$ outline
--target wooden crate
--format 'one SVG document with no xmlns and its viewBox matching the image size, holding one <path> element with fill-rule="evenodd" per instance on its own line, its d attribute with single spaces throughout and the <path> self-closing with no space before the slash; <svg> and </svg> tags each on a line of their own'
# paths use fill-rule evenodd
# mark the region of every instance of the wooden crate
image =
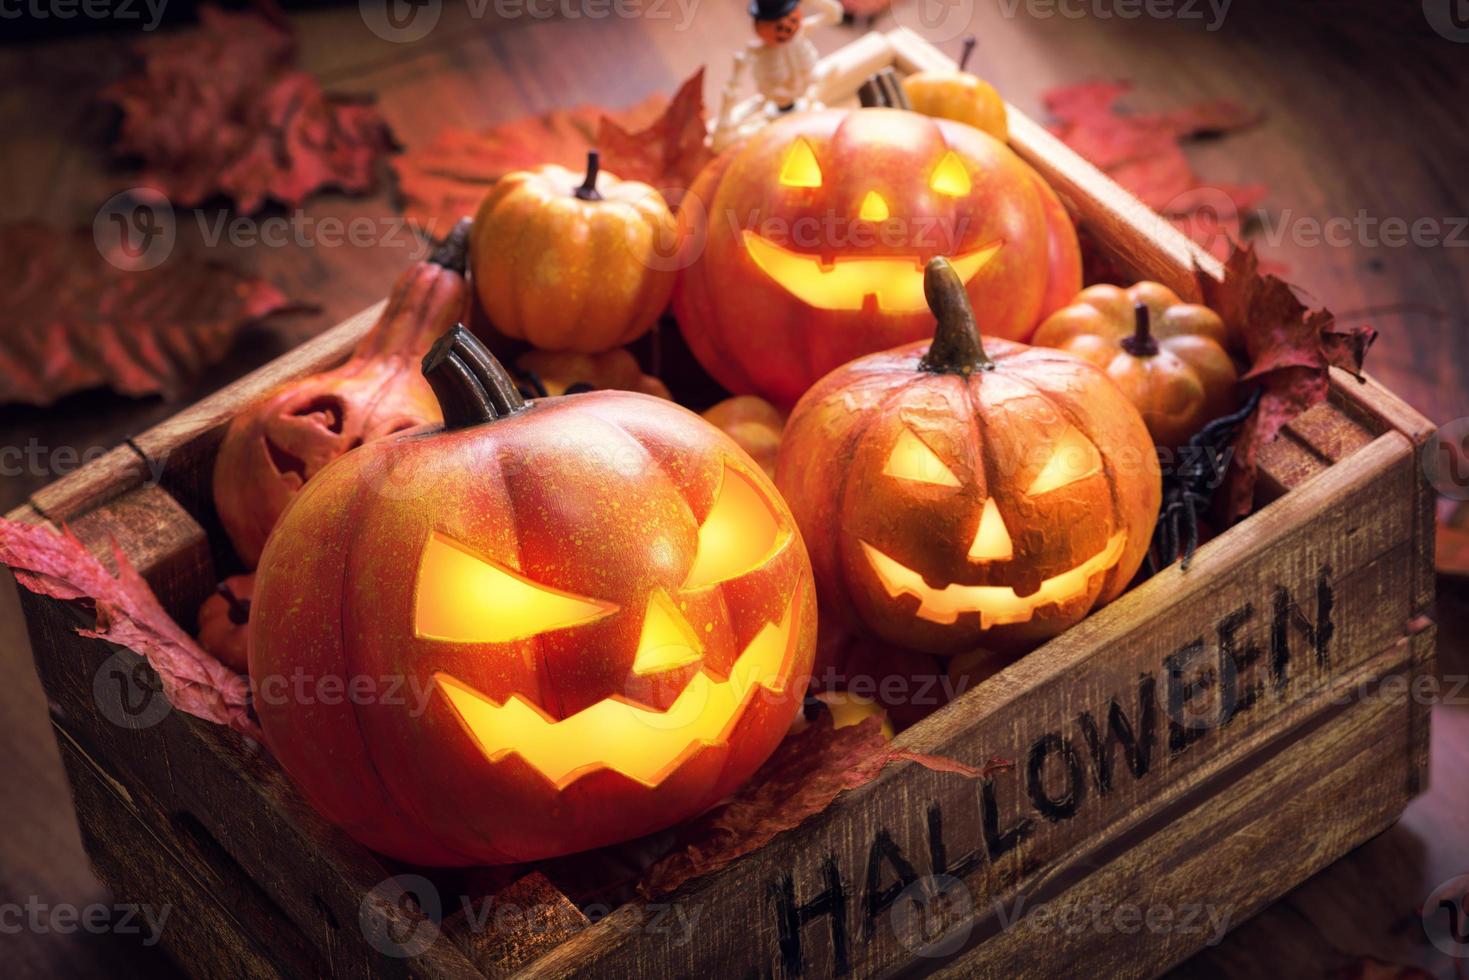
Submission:
<svg viewBox="0 0 1469 980">
<path fill-rule="evenodd" d="M 978 765 L 998 756 L 1016 764 L 978 781 L 901 762 L 765 847 L 655 906 L 626 903 L 593 922 L 539 870 L 429 873 L 394 865 L 355 844 L 308 808 L 269 755 L 232 733 L 172 711 L 159 715 L 135 657 L 73 633 L 82 617 L 65 604 L 21 593 L 31 638 L 91 859 L 119 898 L 173 906 L 162 943 L 199 975 L 490 976 L 872 976 L 907 971 L 962 976 L 1155 975 L 1212 939 L 1207 910 L 1235 924 L 1392 822 L 1426 781 L 1428 708 L 1407 692 L 1432 667 L 1433 502 L 1417 456 L 1433 427 L 1381 386 L 1334 373 L 1328 402 L 1301 416 L 1264 452 L 1258 511 L 1202 548 L 1189 572 L 1172 567 L 899 736 L 901 746 Z M 210 507 L 210 465 L 226 420 L 260 390 L 338 361 L 377 315 L 373 307 L 42 491 L 12 517 L 68 523 L 93 547 L 114 538 L 176 616 L 187 623 L 231 559 Z M 1090 235 L 1125 268 L 1196 298 L 1193 265 L 1217 277 L 1220 265 L 1012 107 L 1012 146 L 1046 176 Z M 835 100 L 876 68 L 949 67 L 949 60 L 908 31 L 870 35 L 833 56 L 828 95 Z M 1093 929 L 1086 918 L 1096 909 L 1136 908 L 1149 929 L 1126 912 Z M 439 910 L 429 898 L 417 874 L 430 875 Z"/>
</svg>

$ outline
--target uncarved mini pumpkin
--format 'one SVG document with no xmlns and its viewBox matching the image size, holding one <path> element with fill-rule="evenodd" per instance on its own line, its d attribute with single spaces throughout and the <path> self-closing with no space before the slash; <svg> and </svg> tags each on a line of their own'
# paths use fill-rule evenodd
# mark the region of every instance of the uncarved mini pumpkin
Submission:
<svg viewBox="0 0 1469 980">
<path fill-rule="evenodd" d="M 733 396 L 712 406 L 703 413 L 705 419 L 728 434 L 738 444 L 773 478 L 775 465 L 786 416 L 767 401 L 754 396 Z"/>
<path fill-rule="evenodd" d="M 907 76 L 901 82 L 913 110 L 926 115 L 954 120 L 974 127 L 1003 142 L 1008 141 L 1008 116 L 1005 103 L 992 84 L 965 70 L 977 42 L 974 36 L 965 39 L 962 53 L 956 69 L 948 71 L 920 71 Z"/>
<path fill-rule="evenodd" d="M 946 260 L 936 258 L 927 268 L 926 290 L 937 321 L 934 339 L 859 359 L 831 373 L 810 390 L 793 412 L 781 445 L 776 477 L 809 547 L 824 611 L 891 643 L 937 654 L 951 654 L 981 646 L 1013 652 L 1055 635 L 1122 592 L 1146 555 L 1162 492 L 1155 449 L 1138 412 L 1100 369 L 1073 355 L 996 339 L 980 341 L 962 284 Z"/>
<path fill-rule="evenodd" d="M 509 174 L 495 182 L 477 210 L 472 251 L 477 294 L 486 313 L 498 331 L 546 350 L 594 353 L 625 345 L 645 333 L 667 306 L 675 277 L 671 254 L 675 240 L 675 221 L 661 194 L 646 183 L 622 180 L 599 168 L 598 155 L 592 150 L 584 177 L 556 164 Z"/>
<path fill-rule="evenodd" d="M 628 392 L 600 391 L 524 402 L 506 372 L 470 334 L 457 328 L 429 353 L 424 368 L 443 406 L 445 428 L 378 441 L 340 459 L 307 485 L 270 539 L 257 574 L 250 640 L 250 670 L 261 727 L 273 752 L 313 805 L 363 843 L 393 857 L 423 865 L 527 862 L 648 834 L 700 813 L 737 788 L 772 752 L 801 706 L 815 642 L 815 598 L 808 559 L 788 509 L 760 469 L 723 433 L 671 401 Z M 279 696 L 282 679 L 367 679 L 368 692 L 352 698 Z"/>
<path fill-rule="evenodd" d="M 611 389 L 639 392 L 667 399 L 672 397 L 660 378 L 644 373 L 634 356 L 624 348 L 616 348 L 599 354 L 585 354 L 567 351 L 530 350 L 519 356 L 514 364 L 519 372 L 545 395 L 558 395 L 594 389 Z"/>
<path fill-rule="evenodd" d="M 1177 449 L 1211 420 L 1228 414 L 1237 406 L 1238 374 L 1228 350 L 1228 330 L 1219 315 L 1203 305 L 1184 303 L 1172 290 L 1156 282 L 1142 281 L 1126 289 L 1104 284 L 1089 287 L 1076 296 L 1073 303 L 1052 315 L 1038 329 L 1033 343 L 1067 351 L 1100 366 L 1140 411 L 1157 445 Z"/>
</svg>

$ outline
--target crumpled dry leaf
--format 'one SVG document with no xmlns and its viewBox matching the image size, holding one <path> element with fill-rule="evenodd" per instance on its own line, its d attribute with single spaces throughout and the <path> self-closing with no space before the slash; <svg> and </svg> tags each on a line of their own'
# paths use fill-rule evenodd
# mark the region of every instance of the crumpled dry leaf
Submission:
<svg viewBox="0 0 1469 980">
<path fill-rule="evenodd" d="M 598 137 L 598 147 L 610 170 L 623 179 L 642 181 L 659 190 L 671 208 L 676 209 L 696 177 L 714 155 L 706 144 L 707 130 L 703 97 L 704 68 L 700 67 L 680 88 L 661 115 L 650 126 L 633 133 L 611 118 L 602 118 Z"/>
<path fill-rule="evenodd" d="M 553 163 L 575 170 L 585 167 L 587 150 L 598 147 L 603 168 L 620 178 L 643 180 L 670 193 L 682 193 L 707 158 L 703 145 L 702 68 L 681 87 L 672 103 L 658 94 L 630 108 L 611 112 L 591 104 L 524 117 L 483 130 L 446 127 L 423 149 L 412 148 L 392 160 L 405 215 L 431 233 L 439 234 L 465 215 L 473 215 L 489 187 L 505 173 Z"/>
<path fill-rule="evenodd" d="M 1201 183 L 1184 153 L 1181 142 L 1236 131 L 1254 125 L 1261 116 L 1227 100 L 1205 102 L 1166 113 L 1118 113 L 1116 103 L 1131 87 L 1126 81 L 1095 81 L 1052 89 L 1042 95 L 1047 110 L 1057 121 L 1050 129 L 1077 152 L 1222 259 L 1233 241 L 1241 239 L 1242 214 L 1262 201 L 1267 192 L 1262 184 Z"/>
<path fill-rule="evenodd" d="M 220 264 L 174 259 L 152 269 L 130 271 L 121 255 L 116 264 L 105 260 L 91 232 L 69 232 L 30 222 L 0 226 L 0 293 L 7 297 L 8 314 L 0 328 L 0 404 L 13 402 L 46 405 L 73 391 L 106 384 L 124 395 L 175 394 L 185 382 L 224 357 L 242 325 L 293 306 L 279 289 Z"/>
<path fill-rule="evenodd" d="M 174 203 L 190 207 L 221 193 L 233 198 L 238 212 L 249 215 L 271 199 L 295 206 L 316 190 L 331 186 L 352 193 L 369 192 L 374 186 L 378 159 L 394 145 L 381 114 L 358 99 L 325 94 L 313 76 L 293 68 L 294 47 L 290 34 L 257 13 L 231 13 L 203 4 L 197 29 L 146 38 L 136 47 L 143 60 L 142 72 L 107 87 L 101 97 L 122 107 L 124 117 L 116 151 L 143 159 L 142 184 L 157 189 Z"/>
<path fill-rule="evenodd" d="M 750 781 L 727 802 L 677 829 L 680 842 L 674 850 L 650 868 L 636 890 L 647 901 L 672 893 L 688 881 L 712 873 L 751 852 L 827 807 L 840 792 L 858 787 L 874 779 L 890 761 L 908 761 L 969 778 L 981 778 L 1012 765 L 1007 761 L 993 760 L 979 769 L 951 759 L 891 748 L 882 733 L 882 716 L 874 716 L 854 725 L 834 729 L 830 715 L 823 713 L 803 730 L 787 737 Z"/>
<path fill-rule="evenodd" d="M 1360 376 L 1364 357 L 1378 334 L 1366 324 L 1338 330 L 1334 316 L 1325 309 L 1309 310 L 1286 282 L 1262 270 L 1252 246 L 1236 247 L 1225 263 L 1225 275 L 1221 282 L 1198 270 L 1195 275 L 1205 304 L 1220 314 L 1251 366 L 1241 381 L 1258 383 L 1263 390 L 1260 405 L 1242 427 L 1236 441 L 1224 498 L 1225 518 L 1229 522 L 1249 512 L 1252 506 L 1259 447 L 1273 440 L 1286 423 L 1327 397 L 1329 367 L 1339 367 Z"/>
<path fill-rule="evenodd" d="M 95 629 L 78 629 L 81 636 L 107 640 L 142 655 L 159 676 L 165 696 L 174 708 L 214 723 L 226 725 L 260 741 L 260 731 L 249 713 L 249 683 L 203 650 L 164 610 L 149 586 L 133 568 L 114 541 L 113 556 L 119 573 L 115 576 L 66 528 L 60 535 L 46 527 L 0 518 L 0 562 L 11 568 L 19 584 L 34 593 L 62 600 L 88 602 L 96 611 Z"/>
</svg>

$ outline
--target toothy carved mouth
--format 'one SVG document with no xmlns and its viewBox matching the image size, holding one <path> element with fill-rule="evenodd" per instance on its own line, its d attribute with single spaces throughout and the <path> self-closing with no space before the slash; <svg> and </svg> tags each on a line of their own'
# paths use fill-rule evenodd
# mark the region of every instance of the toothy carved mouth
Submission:
<svg viewBox="0 0 1469 980">
<path fill-rule="evenodd" d="M 922 619 L 945 625 L 954 623 L 962 613 L 979 613 L 982 628 L 1031 621 L 1036 610 L 1046 605 L 1063 603 L 1086 593 L 1092 577 L 1113 567 L 1121 557 L 1126 538 L 1125 532 L 1117 531 L 1096 555 L 1076 567 L 1044 580 L 1033 594 L 1021 597 L 1011 587 L 952 584 L 938 590 L 926 584 L 921 575 L 864 541 L 860 542 L 871 565 L 890 597 L 915 596 L 920 603 L 915 615 Z"/>
<path fill-rule="evenodd" d="M 754 263 L 769 277 L 796 298 L 815 308 L 829 310 L 861 310 L 868 296 L 874 296 L 878 309 L 892 313 L 922 312 L 928 309 L 923 290 L 924 262 L 919 258 L 842 256 L 825 263 L 818 257 L 793 251 L 772 242 L 755 232 L 747 230 L 743 232 L 744 245 Z M 1003 243 L 997 242 L 949 258 L 961 278 L 966 284 L 1002 249 Z"/>
<path fill-rule="evenodd" d="M 628 702 L 615 695 L 558 721 L 515 694 L 500 705 L 446 672 L 433 675 L 472 738 L 492 764 L 516 753 L 560 790 L 591 772 L 609 768 L 650 788 L 656 786 L 703 747 L 727 743 L 735 726 L 759 688 L 782 694 L 800 630 L 800 592 L 796 593 L 779 623 L 767 623 L 740 654 L 727 677 L 719 680 L 705 668 L 693 677 L 665 712 Z"/>
</svg>

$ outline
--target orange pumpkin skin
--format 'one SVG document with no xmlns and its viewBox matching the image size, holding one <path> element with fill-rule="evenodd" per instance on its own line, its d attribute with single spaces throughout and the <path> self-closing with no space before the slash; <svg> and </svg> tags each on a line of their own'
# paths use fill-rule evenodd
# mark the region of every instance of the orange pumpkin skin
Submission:
<svg viewBox="0 0 1469 980">
<path fill-rule="evenodd" d="M 926 115 L 950 119 L 972 126 L 1003 142 L 1008 141 L 1008 116 L 1004 101 L 990 83 L 964 70 L 976 44 L 976 38 L 972 36 L 965 39 L 961 57 L 956 70 L 916 72 L 902 79 L 902 86 L 913 110 Z"/>
<path fill-rule="evenodd" d="M 562 395 L 570 389 L 583 390 L 587 388 L 635 391 L 671 400 L 671 394 L 659 378 L 645 374 L 634 356 L 624 348 L 615 349 L 593 355 L 564 351 L 549 351 L 534 349 L 525 352 L 516 361 L 516 367 L 523 373 L 533 374 L 547 395 Z"/>
<path fill-rule="evenodd" d="M 202 604 L 198 614 L 199 628 L 197 640 L 203 648 L 227 666 L 242 674 L 248 672 L 247 631 L 254 574 L 230 576 Z"/>
<path fill-rule="evenodd" d="M 428 429 L 373 443 L 328 467 L 298 496 L 266 548 L 255 586 L 249 658 L 258 714 L 269 746 L 308 799 L 325 815 L 372 849 L 406 861 L 435 865 L 519 862 L 574 852 L 649 833 L 704 811 L 747 779 L 776 746 L 799 710 L 815 642 L 814 586 L 801 538 L 773 486 L 725 435 L 672 402 L 628 392 L 600 391 L 536 401 L 475 425 L 446 401 L 447 430 Z M 741 522 L 749 533 L 772 530 L 771 547 L 744 567 L 700 566 L 700 529 L 729 490 L 752 489 L 765 516 Z M 600 611 L 569 626 L 528 621 L 524 602 L 494 615 L 492 590 L 461 587 L 457 598 L 433 583 L 479 581 L 491 564 L 518 577 L 541 601 L 551 594 L 589 599 Z M 279 697 L 271 692 L 298 674 L 311 678 L 402 678 L 400 700 Z M 641 641 L 655 611 L 699 647 L 696 661 L 638 673 L 648 645 Z M 723 703 L 725 677 L 762 679 L 737 706 L 712 716 L 720 736 L 690 743 L 678 705 Z M 536 735 L 494 741 L 462 705 L 513 706 Z M 651 738 L 663 775 L 637 771 L 652 756 L 618 752 L 620 738 Z M 779 655 L 779 669 L 752 672 L 749 650 Z M 473 574 L 434 578 L 447 554 Z M 546 752 L 557 752 L 564 772 L 553 773 Z M 691 574 L 702 567 L 709 582 L 691 587 Z M 449 350 L 468 349 L 460 331 Z"/>
<path fill-rule="evenodd" d="M 438 406 L 417 365 L 434 340 L 464 315 L 470 290 L 464 274 L 469 224 L 466 219 L 428 259 L 414 264 L 400 276 L 377 323 L 359 342 L 349 359 L 337 368 L 282 384 L 265 394 L 231 421 L 215 461 L 212 490 L 217 512 L 239 556 L 250 569 L 256 565 L 265 542 L 283 510 L 300 488 L 328 463 L 362 443 L 440 419 Z"/>
<path fill-rule="evenodd" d="M 594 354 L 624 345 L 644 334 L 667 307 L 676 274 L 664 251 L 674 244 L 675 221 L 661 194 L 646 183 L 622 180 L 598 168 L 595 151 L 590 156 L 587 178 L 555 164 L 513 173 L 499 179 L 481 202 L 474 221 L 473 262 L 477 294 L 491 322 L 506 336 L 525 340 L 540 349 Z"/>
<path fill-rule="evenodd" d="M 1155 450 L 1138 413 L 1098 368 L 1071 355 L 986 337 L 978 357 L 955 357 L 957 331 L 941 312 L 938 338 L 855 360 L 820 380 L 795 407 L 782 442 L 775 478 L 808 542 L 824 615 L 833 615 L 881 640 L 944 656 L 980 647 L 1014 653 L 1057 634 L 1121 593 L 1146 555 L 1162 492 Z"/>
<path fill-rule="evenodd" d="M 756 394 L 786 409 L 818 378 L 847 360 L 927 336 L 932 320 L 922 302 L 922 265 L 937 254 L 980 263 L 967 281 L 986 334 L 1024 339 L 1047 310 L 1048 296 L 1073 294 L 1080 285 L 1080 264 L 1074 229 L 1062 210 L 1051 209 L 1040 177 L 1005 146 L 971 127 L 898 109 L 810 112 L 777 121 L 711 162 L 697 178 L 679 213 L 680 246 L 689 258 L 674 290 L 674 314 L 693 353 L 714 378 L 734 393 Z M 787 172 L 799 142 L 808 147 L 816 164 L 801 180 Z M 1061 265 L 1053 265 L 1050 238 L 1062 237 Z"/>
<path fill-rule="evenodd" d="M 773 480 L 776 459 L 785 422 L 785 415 L 769 403 L 755 396 L 732 396 L 712 406 L 703 413 L 704 418 L 727 434 L 760 465 Z"/>
<path fill-rule="evenodd" d="M 1070 352 L 1101 367 L 1140 411 L 1157 445 L 1172 448 L 1180 447 L 1209 421 L 1227 414 L 1237 406 L 1237 370 L 1228 350 L 1228 330 L 1220 317 L 1205 306 L 1183 303 L 1175 293 L 1157 282 L 1142 281 L 1126 289 L 1106 284 L 1088 287 L 1075 297 L 1073 303 L 1053 314 L 1037 330 L 1034 343 Z"/>
</svg>

